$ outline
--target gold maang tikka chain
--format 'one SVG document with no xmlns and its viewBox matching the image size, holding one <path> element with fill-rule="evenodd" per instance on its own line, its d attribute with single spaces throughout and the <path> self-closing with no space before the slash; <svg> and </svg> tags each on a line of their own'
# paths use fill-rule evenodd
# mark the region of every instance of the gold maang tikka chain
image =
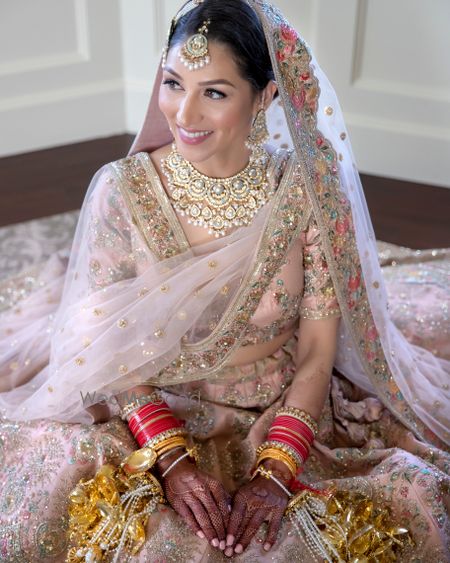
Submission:
<svg viewBox="0 0 450 563">
<path fill-rule="evenodd" d="M 262 148 L 252 151 L 248 165 L 240 172 L 228 178 L 215 178 L 204 175 L 194 168 L 191 163 L 182 157 L 172 144 L 172 150 L 166 158 L 161 160 L 163 171 L 167 178 L 170 190 L 169 196 L 173 206 L 180 214 L 189 216 L 188 222 L 206 228 L 217 237 L 225 235 L 227 229 L 234 226 L 248 225 L 256 213 L 269 199 L 273 192 L 269 187 L 267 175 L 267 168 L 269 160 L 269 154 Z"/>
<path fill-rule="evenodd" d="M 210 63 L 210 58 L 208 46 L 208 27 L 211 22 L 209 19 L 204 21 L 202 26 L 198 29 L 196 33 L 189 37 L 181 48 L 179 57 L 182 63 L 190 70 L 196 70 Z M 169 29 L 165 45 L 163 49 L 162 58 L 162 69 L 166 65 L 170 41 L 178 21 L 188 13 L 203 3 L 204 0 L 191 0 L 182 8 L 172 20 Z"/>
</svg>

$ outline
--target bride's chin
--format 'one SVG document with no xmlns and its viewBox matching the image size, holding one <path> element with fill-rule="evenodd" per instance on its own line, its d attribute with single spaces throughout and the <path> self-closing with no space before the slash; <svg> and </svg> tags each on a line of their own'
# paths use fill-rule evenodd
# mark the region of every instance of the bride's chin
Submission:
<svg viewBox="0 0 450 563">
<path fill-rule="evenodd" d="M 177 149 L 180 155 L 187 160 L 192 163 L 200 163 L 204 161 L 209 159 L 212 155 L 214 151 L 206 150 L 202 147 L 201 149 L 199 146 L 191 147 L 193 146 L 187 146 L 182 143 L 177 144 Z"/>
</svg>

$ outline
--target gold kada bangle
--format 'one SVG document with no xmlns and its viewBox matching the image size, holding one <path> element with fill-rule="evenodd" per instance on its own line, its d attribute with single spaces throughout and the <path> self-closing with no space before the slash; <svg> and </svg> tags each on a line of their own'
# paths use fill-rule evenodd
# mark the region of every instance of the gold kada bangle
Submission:
<svg viewBox="0 0 450 563">
<path fill-rule="evenodd" d="M 297 473 L 298 467 L 294 460 L 287 454 L 278 450 L 274 448 L 267 448 L 259 455 L 256 462 L 256 466 L 259 466 L 262 461 L 266 459 L 273 459 L 278 461 L 282 461 L 289 469 L 289 470 L 294 478 Z"/>
<path fill-rule="evenodd" d="M 184 427 L 178 427 L 176 428 L 172 428 L 168 430 L 163 431 L 147 441 L 142 447 L 149 447 L 153 448 L 167 438 L 175 436 L 186 436 L 187 432 Z"/>
<path fill-rule="evenodd" d="M 303 457 L 298 453 L 290 446 L 284 443 L 273 440 L 263 442 L 256 450 L 256 455 L 259 456 L 265 449 L 272 448 L 278 451 L 280 451 L 290 456 L 295 462 L 298 468 L 305 462 Z"/>
<path fill-rule="evenodd" d="M 182 437 L 174 437 L 168 439 L 154 447 L 158 457 L 159 456 L 175 447 L 180 446 L 187 446 L 186 438 Z"/>
</svg>

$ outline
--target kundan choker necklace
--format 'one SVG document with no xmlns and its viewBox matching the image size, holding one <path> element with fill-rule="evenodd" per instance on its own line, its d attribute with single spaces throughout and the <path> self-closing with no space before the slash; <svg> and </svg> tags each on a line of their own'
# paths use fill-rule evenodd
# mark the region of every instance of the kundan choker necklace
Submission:
<svg viewBox="0 0 450 563">
<path fill-rule="evenodd" d="M 240 173 L 227 178 L 212 178 L 201 173 L 194 168 L 191 163 L 181 156 L 172 144 L 172 150 L 168 156 L 161 160 L 163 171 L 168 180 L 170 191 L 169 196 L 174 207 L 180 214 L 189 216 L 188 222 L 206 228 L 217 237 L 225 235 L 227 229 L 233 226 L 248 225 L 256 213 L 269 199 L 273 192 L 269 190 L 269 183 L 267 177 L 267 168 L 269 160 L 269 154 L 263 149 L 253 150 L 248 164 Z"/>
</svg>

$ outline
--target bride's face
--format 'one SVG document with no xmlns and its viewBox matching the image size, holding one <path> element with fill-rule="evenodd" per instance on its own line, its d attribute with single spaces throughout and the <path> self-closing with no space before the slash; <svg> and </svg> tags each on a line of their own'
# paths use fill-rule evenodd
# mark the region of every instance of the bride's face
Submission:
<svg viewBox="0 0 450 563">
<path fill-rule="evenodd" d="M 257 95 L 249 82 L 243 78 L 228 48 L 214 41 L 209 41 L 210 63 L 199 70 L 188 70 L 179 59 L 180 44 L 172 47 L 168 54 L 159 94 L 159 105 L 168 122 L 178 149 L 183 156 L 192 162 L 203 163 L 207 169 L 209 164 L 213 165 L 235 160 L 239 164 L 249 155 L 244 143 L 250 131 L 252 121 L 259 108 L 261 97 Z"/>
</svg>

